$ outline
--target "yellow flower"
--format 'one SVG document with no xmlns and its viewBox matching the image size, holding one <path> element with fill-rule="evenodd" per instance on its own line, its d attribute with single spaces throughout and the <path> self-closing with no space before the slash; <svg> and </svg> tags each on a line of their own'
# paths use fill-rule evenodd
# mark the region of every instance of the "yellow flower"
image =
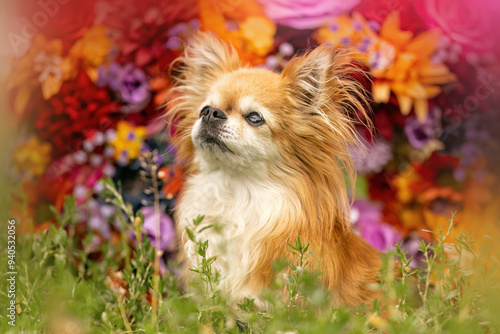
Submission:
<svg viewBox="0 0 500 334">
<path fill-rule="evenodd" d="M 144 142 L 144 138 L 146 134 L 146 127 L 142 126 L 134 126 L 130 123 L 126 121 L 120 121 L 117 125 L 117 131 L 115 139 L 111 143 L 111 144 L 115 150 L 115 158 L 119 163 L 124 165 L 137 157 Z"/>
<path fill-rule="evenodd" d="M 87 30 L 81 39 L 76 42 L 71 49 L 70 54 L 74 59 L 82 61 L 83 65 L 89 76 L 93 81 L 97 81 L 97 67 L 102 64 L 103 64 L 110 50 L 110 46 L 111 44 L 107 34 L 106 28 L 103 26 L 97 25 L 99 26 L 94 26 Z"/>
<path fill-rule="evenodd" d="M 397 213 L 402 225 L 406 229 L 412 230 L 416 230 L 420 231 L 425 224 L 425 219 L 423 213 L 423 209 L 421 205 L 417 205 L 413 203 L 405 204 L 397 203 L 396 205 Z"/>
<path fill-rule="evenodd" d="M 415 193 L 410 187 L 410 185 L 420 181 L 420 176 L 411 168 L 406 171 L 397 175 L 393 182 L 394 186 L 396 189 L 396 195 L 399 202 L 406 204 L 411 202 L 415 200 L 419 194 Z"/>
<path fill-rule="evenodd" d="M 276 27 L 273 22 L 265 17 L 261 16 L 254 16 L 252 17 L 248 17 L 240 26 L 242 36 L 246 39 L 249 51 L 252 51 L 256 54 L 260 56 L 264 56 L 268 53 L 273 49 L 274 41 L 274 36 L 276 32 Z"/>
<path fill-rule="evenodd" d="M 32 137 L 27 143 L 19 146 L 14 153 L 14 162 L 17 168 L 22 171 L 28 171 L 35 176 L 39 176 L 43 175 L 47 167 L 51 161 L 51 145 L 48 143 L 39 141 L 38 137 Z"/>
</svg>

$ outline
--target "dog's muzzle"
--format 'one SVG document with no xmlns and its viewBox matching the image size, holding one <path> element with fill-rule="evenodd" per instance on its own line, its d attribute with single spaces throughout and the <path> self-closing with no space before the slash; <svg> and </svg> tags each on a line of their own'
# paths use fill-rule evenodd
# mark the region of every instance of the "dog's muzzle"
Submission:
<svg viewBox="0 0 500 334">
<path fill-rule="evenodd" d="M 198 136 L 201 142 L 202 146 L 210 147 L 217 147 L 224 152 L 231 152 L 231 151 L 220 138 L 220 132 L 221 132 L 225 122 L 227 121 L 227 115 L 221 110 L 217 108 L 206 107 L 200 112 L 201 124 L 200 131 Z"/>
</svg>

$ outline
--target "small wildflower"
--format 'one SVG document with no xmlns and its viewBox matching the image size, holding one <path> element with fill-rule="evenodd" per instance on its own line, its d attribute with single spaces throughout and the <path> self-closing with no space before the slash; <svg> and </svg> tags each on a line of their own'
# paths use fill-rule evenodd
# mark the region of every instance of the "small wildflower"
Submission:
<svg viewBox="0 0 500 334">
<path fill-rule="evenodd" d="M 290 43 L 284 42 L 279 47 L 279 52 L 281 53 L 285 56 L 289 56 L 293 55 L 294 51 L 294 49 L 292 45 Z"/>
<path fill-rule="evenodd" d="M 116 136 L 110 144 L 115 150 L 114 156 L 117 161 L 121 164 L 126 164 L 137 157 L 144 142 L 144 138 L 146 134 L 146 128 L 143 126 L 139 126 L 135 127 L 130 123 L 126 121 L 120 121 L 117 126 Z"/>
<path fill-rule="evenodd" d="M 141 218 L 137 216 L 134 221 L 134 230 L 138 243 L 141 244 L 142 242 L 142 231 L 141 233 L 142 223 L 143 223 Z"/>
</svg>

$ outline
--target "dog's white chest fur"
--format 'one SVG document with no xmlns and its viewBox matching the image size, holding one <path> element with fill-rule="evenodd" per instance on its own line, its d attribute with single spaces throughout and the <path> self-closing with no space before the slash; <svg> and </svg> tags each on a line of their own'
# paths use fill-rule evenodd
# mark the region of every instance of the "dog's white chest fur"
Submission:
<svg viewBox="0 0 500 334">
<path fill-rule="evenodd" d="M 254 294 L 246 289 L 246 283 L 248 271 L 253 260 L 257 258 L 259 253 L 258 240 L 275 227 L 285 206 L 290 204 L 286 199 L 286 192 L 281 188 L 267 181 L 258 182 L 246 180 L 244 176 L 229 176 L 221 170 L 209 173 L 203 173 L 193 176 L 186 182 L 183 194 L 177 208 L 178 228 L 182 233 L 198 215 L 205 215 L 202 226 L 213 224 L 218 227 L 207 229 L 197 235 L 197 241 L 209 240 L 209 256 L 217 255 L 218 259 L 214 262 L 214 267 L 222 273 L 221 288 L 229 290 L 232 297 L 237 299 Z M 193 242 L 189 241 L 183 246 L 191 266 L 198 266 L 199 256 L 195 255 L 195 250 Z"/>
</svg>

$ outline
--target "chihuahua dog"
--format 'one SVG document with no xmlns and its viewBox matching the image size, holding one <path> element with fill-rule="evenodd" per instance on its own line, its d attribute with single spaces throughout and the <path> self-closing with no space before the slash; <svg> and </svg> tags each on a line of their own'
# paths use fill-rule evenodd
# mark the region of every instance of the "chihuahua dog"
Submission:
<svg viewBox="0 0 500 334">
<path fill-rule="evenodd" d="M 171 93 L 177 97 L 169 105 L 167 115 L 176 129 L 173 140 L 180 161 L 184 167 L 186 180 L 177 203 L 175 215 L 183 249 L 181 253 L 187 268 L 199 265 L 193 244 L 184 231 L 198 215 L 204 215 L 203 225 L 219 227 L 204 229 L 197 238 L 209 241 L 209 256 L 217 256 L 214 266 L 221 272 L 220 288 L 227 293 L 228 300 L 235 302 L 245 297 L 258 299 L 263 290 L 270 286 L 274 275 L 272 267 L 277 259 L 291 259 L 287 246 L 298 236 L 310 245 L 311 253 L 309 268 L 320 272 L 322 282 L 340 304 L 351 306 L 369 302 L 376 294 L 367 286 L 374 281 L 380 265 L 379 253 L 351 230 L 346 182 L 342 169 L 353 178 L 355 174 L 348 148 L 359 143 L 352 114 L 358 112 L 365 113 L 365 101 L 362 85 L 352 77 L 357 70 L 347 56 L 329 46 L 319 46 L 310 53 L 292 58 L 280 74 L 261 68 L 252 68 L 242 65 L 235 50 L 210 34 L 200 33 L 186 49 L 184 55 L 178 59 L 178 70 Z"/>
</svg>

